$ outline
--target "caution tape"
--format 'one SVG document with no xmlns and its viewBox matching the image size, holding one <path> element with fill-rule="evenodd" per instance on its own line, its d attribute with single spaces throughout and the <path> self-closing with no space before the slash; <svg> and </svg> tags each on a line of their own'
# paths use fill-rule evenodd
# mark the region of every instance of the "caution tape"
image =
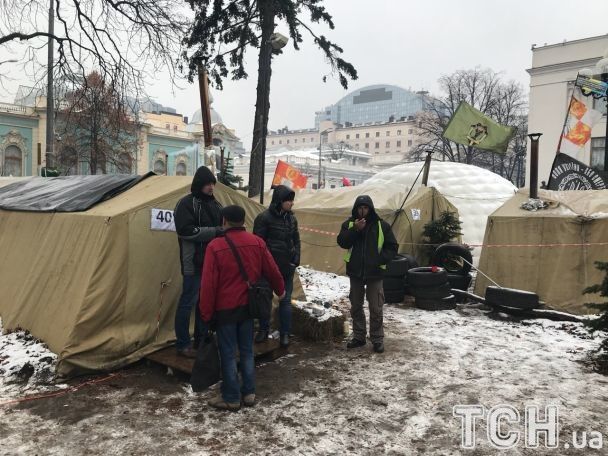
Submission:
<svg viewBox="0 0 608 456">
<path fill-rule="evenodd" d="M 597 242 L 593 243 L 556 243 L 534 244 L 462 244 L 474 248 L 480 247 L 483 248 L 545 248 L 568 247 L 585 247 L 604 246 L 608 246 L 608 242 Z M 314 229 L 309 227 L 301 226 L 299 230 L 303 231 L 332 236 L 337 236 L 338 233 L 327 231 Z M 399 243 L 399 245 L 416 246 L 438 246 L 442 244 L 409 243 Z"/>
</svg>

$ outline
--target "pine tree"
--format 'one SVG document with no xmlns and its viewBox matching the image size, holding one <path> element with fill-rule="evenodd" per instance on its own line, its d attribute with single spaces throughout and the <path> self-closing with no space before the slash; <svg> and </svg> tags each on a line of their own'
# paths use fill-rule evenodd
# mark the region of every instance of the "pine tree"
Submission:
<svg viewBox="0 0 608 456">
<path fill-rule="evenodd" d="M 211 81 L 218 89 L 222 89 L 222 80 L 230 75 L 234 81 L 249 77 L 245 69 L 245 52 L 249 47 L 258 49 L 258 82 L 249 175 L 249 196 L 253 197 L 261 193 L 260 183 L 264 167 L 262 161 L 267 133 L 272 56 L 282 51 L 273 49 L 273 35 L 276 23 L 280 21 L 286 23 L 292 46 L 297 50 L 303 41 L 303 32 L 308 32 L 316 46 L 320 48 L 343 87 L 348 88 L 348 79 L 357 79 L 357 73 L 353 65 L 339 57 L 343 49 L 322 35 L 317 35 L 309 24 L 323 23 L 334 29 L 332 17 L 322 4 L 324 0 L 187 0 L 196 17 L 184 44 L 187 50 L 183 53 L 181 66 L 187 66 L 189 81 L 193 80 L 201 66 L 209 73 Z"/>
<path fill-rule="evenodd" d="M 589 321 L 588 324 L 592 331 L 601 330 L 608 330 L 608 302 L 602 303 L 592 303 L 586 304 L 588 307 L 599 310 L 602 312 L 599 318 Z M 595 262 L 596 268 L 601 271 L 605 271 L 606 275 L 601 283 L 593 285 L 584 289 L 583 294 L 598 294 L 602 297 L 608 297 L 608 262 L 598 262 Z M 604 365 L 604 369 L 608 368 L 608 338 L 606 338 L 599 347 L 600 356 L 598 360 Z"/>
<path fill-rule="evenodd" d="M 243 178 L 239 176 L 234 175 L 234 167 L 233 160 L 230 156 L 230 152 L 224 159 L 221 170 L 219 174 L 218 179 L 221 183 L 234 189 L 240 188 Z"/>
<path fill-rule="evenodd" d="M 440 245 L 449 242 L 462 235 L 461 228 L 461 223 L 455 213 L 447 211 L 443 211 L 440 215 L 438 219 L 431 221 L 424 225 L 423 233 L 424 241 L 423 241 L 427 246 L 425 253 L 430 261 L 434 251 Z"/>
</svg>

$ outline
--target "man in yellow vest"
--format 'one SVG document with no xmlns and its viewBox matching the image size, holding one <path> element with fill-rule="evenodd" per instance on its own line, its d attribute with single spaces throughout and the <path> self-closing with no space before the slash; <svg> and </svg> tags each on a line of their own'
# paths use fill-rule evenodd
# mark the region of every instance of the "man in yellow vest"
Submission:
<svg viewBox="0 0 608 456">
<path fill-rule="evenodd" d="M 398 249 L 398 245 L 390 225 L 379 217 L 375 211 L 372 199 L 366 195 L 358 196 L 354 204 L 351 217 L 342 224 L 337 240 L 339 246 L 348 250 L 344 257 L 346 264 L 346 272 L 350 279 L 350 287 L 351 315 L 353 322 L 353 338 L 347 345 L 348 349 L 364 346 L 366 342 L 366 320 L 363 308 L 365 296 L 367 297 L 370 315 L 370 338 L 375 352 L 380 353 L 384 352 L 383 309 L 384 302 L 383 283 L 383 278 L 386 265 L 396 256 Z"/>
</svg>

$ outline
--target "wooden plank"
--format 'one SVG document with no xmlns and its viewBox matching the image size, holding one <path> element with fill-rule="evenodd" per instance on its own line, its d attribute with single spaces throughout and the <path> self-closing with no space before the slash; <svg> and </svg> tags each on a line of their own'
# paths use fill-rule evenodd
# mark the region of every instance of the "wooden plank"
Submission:
<svg viewBox="0 0 608 456">
<path fill-rule="evenodd" d="M 178 355 L 174 346 L 171 346 L 157 351 L 146 356 L 147 360 L 166 366 L 183 373 L 191 374 L 195 359 L 182 357 Z M 288 353 L 288 349 L 280 347 L 278 339 L 269 339 L 263 343 L 254 344 L 254 357 L 258 360 L 275 360 Z"/>
</svg>

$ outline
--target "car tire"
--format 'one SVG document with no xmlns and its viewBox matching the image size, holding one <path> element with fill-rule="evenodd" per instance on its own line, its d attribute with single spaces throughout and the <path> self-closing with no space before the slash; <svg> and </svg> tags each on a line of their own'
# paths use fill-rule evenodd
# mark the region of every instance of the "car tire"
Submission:
<svg viewBox="0 0 608 456">
<path fill-rule="evenodd" d="M 488 286 L 486 290 L 485 297 L 487 304 L 526 310 L 540 308 L 539 297 L 536 293 L 520 290 L 508 288 L 502 288 L 494 286 Z"/>
<path fill-rule="evenodd" d="M 432 267 L 419 267 L 410 269 L 407 274 L 407 281 L 408 285 L 415 288 L 418 287 L 425 287 L 440 286 L 448 281 L 447 272 L 442 268 L 438 268 L 436 272 L 432 272 Z"/>
<path fill-rule="evenodd" d="M 468 275 L 471 270 L 471 265 L 473 260 L 471 252 L 468 247 L 462 244 L 454 243 L 444 243 L 436 249 L 432 257 L 432 264 L 444 268 L 450 274 Z M 461 257 L 464 261 L 460 264 L 456 264 L 448 259 L 451 257 Z"/>
</svg>

